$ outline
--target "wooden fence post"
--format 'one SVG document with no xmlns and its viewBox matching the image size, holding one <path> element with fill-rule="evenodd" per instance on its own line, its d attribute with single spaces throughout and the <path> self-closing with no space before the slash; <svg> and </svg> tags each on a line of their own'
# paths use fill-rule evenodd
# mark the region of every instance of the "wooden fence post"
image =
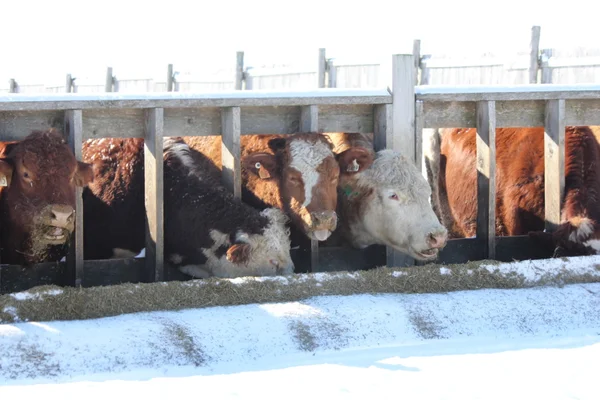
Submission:
<svg viewBox="0 0 600 400">
<path fill-rule="evenodd" d="M 531 84 L 536 84 L 538 81 L 539 59 L 539 53 L 540 31 L 540 26 L 533 26 L 531 31 L 530 50 L 529 82 Z"/>
<path fill-rule="evenodd" d="M 392 143 L 386 143 L 386 147 L 398 152 L 417 165 L 415 138 L 415 91 L 414 93 L 415 79 L 414 56 L 411 54 L 394 54 L 392 58 L 392 127 L 393 133 L 391 137 Z M 412 257 L 388 248 L 388 265 L 397 266 L 405 266 L 414 265 L 415 261 Z"/>
<path fill-rule="evenodd" d="M 549 65 L 549 61 L 553 53 L 552 49 L 544 49 L 541 53 L 541 72 L 542 70 L 541 77 L 541 84 L 547 84 L 552 83 L 552 69 Z"/>
<path fill-rule="evenodd" d="M 327 61 L 327 65 L 328 83 L 327 87 L 332 88 L 338 87 L 337 86 L 337 70 L 333 59 L 328 59 Z"/>
<path fill-rule="evenodd" d="M 416 39 L 413 42 L 413 48 L 414 66 L 415 70 L 414 74 L 415 78 L 415 85 L 419 85 L 419 73 L 421 57 L 420 52 L 420 47 L 421 43 L 420 40 Z"/>
<path fill-rule="evenodd" d="M 164 280 L 164 210 L 163 201 L 164 197 L 163 172 L 163 146 L 164 124 L 164 108 L 153 108 L 145 110 L 144 161 L 145 188 L 146 232 L 146 251 L 145 258 L 146 270 L 150 282 Z"/>
<path fill-rule="evenodd" d="M 476 236 L 477 240 L 481 240 L 485 248 L 485 254 L 488 259 L 495 259 L 495 253 L 496 189 L 496 110 L 494 101 L 479 101 L 477 104 L 477 117 L 476 126 L 477 134 L 476 138 L 477 166 L 477 205 L 478 203 Z"/>
<path fill-rule="evenodd" d="M 173 91 L 174 81 L 173 68 L 173 64 L 168 64 L 167 81 L 167 91 L 169 92 Z"/>
<path fill-rule="evenodd" d="M 221 110 L 222 128 L 222 147 L 221 151 L 223 180 L 226 187 L 233 193 L 236 198 L 241 198 L 241 149 L 240 145 L 241 125 L 241 114 L 240 107 L 226 107 Z"/>
<path fill-rule="evenodd" d="M 105 84 L 105 92 L 113 92 L 114 80 L 112 67 L 107 67 L 106 77 Z"/>
<path fill-rule="evenodd" d="M 428 85 L 430 81 L 430 70 L 428 67 L 428 60 L 433 56 L 429 55 L 423 55 L 419 63 L 421 73 L 420 80 L 420 85 Z"/>
<path fill-rule="evenodd" d="M 73 83 L 74 79 L 71 74 L 67 74 L 66 77 L 65 90 L 68 94 L 69 93 L 73 92 Z"/>
<path fill-rule="evenodd" d="M 16 81 L 16 80 L 11 78 L 9 81 L 9 93 L 17 93 L 18 91 L 18 85 Z"/>
<path fill-rule="evenodd" d="M 561 217 L 561 201 L 564 195 L 565 181 L 565 99 L 547 100 L 545 111 L 545 132 L 544 141 L 545 173 L 545 227 L 548 232 L 553 231 L 558 227 Z"/>
<path fill-rule="evenodd" d="M 317 85 L 318 83 L 318 88 L 325 88 L 325 78 L 327 65 L 326 56 L 326 49 L 324 48 L 319 48 L 318 59 L 318 63 L 317 76 L 318 80 Z"/>
<path fill-rule="evenodd" d="M 243 86 L 244 76 L 244 52 L 239 50 L 236 54 L 236 63 L 235 86 L 235 90 L 242 90 Z"/>
</svg>

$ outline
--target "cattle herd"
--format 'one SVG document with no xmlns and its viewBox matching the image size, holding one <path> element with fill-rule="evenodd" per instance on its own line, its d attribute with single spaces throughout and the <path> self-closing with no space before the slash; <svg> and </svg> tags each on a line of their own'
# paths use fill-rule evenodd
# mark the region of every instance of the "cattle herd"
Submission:
<svg viewBox="0 0 600 400">
<path fill-rule="evenodd" d="M 449 239 L 475 236 L 477 210 L 476 129 L 444 129 L 435 132 L 427 142 L 428 182 L 412 162 L 393 150 L 374 151 L 372 136 L 356 133 L 317 133 L 303 132 L 287 135 L 245 135 L 241 137 L 242 194 L 239 200 L 222 184 L 221 136 L 171 137 L 164 138 L 164 255 L 166 265 L 195 278 L 284 275 L 299 272 L 290 255 L 290 249 L 313 240 L 361 249 L 374 245 L 385 245 L 421 261 L 434 261 Z M 5 264 L 30 265 L 64 258 L 75 227 L 75 186 L 83 187 L 84 259 L 134 258 L 145 247 L 144 139 L 89 139 L 83 143 L 82 159 L 78 162 L 61 132 L 53 129 L 33 132 L 23 140 L 0 143 L 0 219 L 1 261 Z M 600 147 L 590 127 L 577 126 L 566 129 L 565 190 L 560 227 L 552 233 L 544 232 L 544 128 L 498 128 L 497 134 L 497 235 L 530 235 L 534 244 L 548 249 L 548 256 L 595 254 L 600 251 L 600 204 Z"/>
</svg>

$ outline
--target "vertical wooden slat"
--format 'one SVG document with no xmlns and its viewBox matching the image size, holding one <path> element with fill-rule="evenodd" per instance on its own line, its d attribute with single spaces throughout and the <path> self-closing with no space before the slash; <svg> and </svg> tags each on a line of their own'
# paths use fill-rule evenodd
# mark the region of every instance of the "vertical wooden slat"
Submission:
<svg viewBox="0 0 600 400">
<path fill-rule="evenodd" d="M 431 55 L 423 55 L 419 63 L 421 72 L 420 81 L 420 85 L 428 85 L 430 81 L 430 68 L 428 68 L 428 61 L 431 57 Z"/>
<path fill-rule="evenodd" d="M 326 53 L 326 49 L 324 48 L 319 48 L 318 59 L 318 63 L 317 76 L 318 80 L 317 85 L 318 83 L 318 88 L 325 88 L 326 66 L 327 68 Z"/>
<path fill-rule="evenodd" d="M 83 188 L 76 186 L 75 193 L 75 229 L 74 234 L 71 238 L 67 260 L 67 267 L 68 281 L 73 282 L 76 287 L 80 287 L 83 283 L 84 279 L 84 241 L 83 210 L 83 201 L 82 196 Z M 65 126 L 69 144 L 77 160 L 81 161 L 82 157 L 83 123 L 82 110 L 68 110 L 65 114 Z"/>
<path fill-rule="evenodd" d="M 414 66 L 415 70 L 414 73 L 415 81 L 414 79 L 415 85 L 419 85 L 419 72 L 421 56 L 420 53 L 421 41 L 417 39 L 413 41 L 413 48 Z"/>
<path fill-rule="evenodd" d="M 236 54 L 236 65 L 235 86 L 235 90 L 242 90 L 242 86 L 244 75 L 244 52 L 239 50 Z"/>
<path fill-rule="evenodd" d="M 9 93 L 17 93 L 18 91 L 18 85 L 15 79 L 11 78 L 9 81 Z"/>
<path fill-rule="evenodd" d="M 222 164 L 223 182 L 229 188 L 236 198 L 241 198 L 241 168 L 240 155 L 241 151 L 240 147 L 241 121 L 240 107 L 227 107 L 222 109 L 221 113 L 222 119 Z"/>
<path fill-rule="evenodd" d="M 300 126 L 300 130 L 303 132 L 311 132 L 318 133 L 318 106 L 313 105 L 302 107 L 301 111 Z M 319 268 L 319 240 L 311 240 L 311 272 L 317 272 Z"/>
<path fill-rule="evenodd" d="M 67 93 L 71 93 L 72 91 L 73 81 L 72 76 L 71 74 L 67 74 L 66 77 L 65 90 Z"/>
<path fill-rule="evenodd" d="M 415 143 L 416 161 L 416 165 L 419 171 L 423 173 L 423 134 L 424 122 L 423 101 L 419 100 L 415 102 Z"/>
<path fill-rule="evenodd" d="M 374 144 L 374 150 L 377 151 L 385 149 L 388 147 L 388 143 L 391 143 L 393 139 L 392 136 L 393 132 L 392 125 L 392 105 L 389 104 L 374 105 L 374 138 L 373 136 Z"/>
<path fill-rule="evenodd" d="M 552 83 L 552 68 L 549 67 L 549 61 L 553 53 L 552 49 L 544 49 L 541 53 L 541 84 L 547 84 Z"/>
<path fill-rule="evenodd" d="M 415 100 L 414 87 L 415 83 L 414 70 L 414 58 L 412 54 L 395 54 L 392 59 L 392 111 L 393 115 L 392 120 L 393 135 L 391 137 L 391 143 L 386 143 L 387 148 L 398 152 L 403 155 L 409 160 L 416 164 L 415 127 Z M 411 257 L 402 253 L 388 249 L 388 265 L 395 266 L 410 266 L 415 264 L 415 260 Z"/>
<path fill-rule="evenodd" d="M 488 259 L 495 259 L 495 231 L 496 207 L 496 114 L 494 101 L 479 101 L 477 104 L 477 135 L 476 140 L 477 162 L 477 191 L 478 195 L 477 202 L 478 206 L 477 219 L 477 227 L 476 238 L 482 240 L 486 248 L 485 253 Z"/>
<path fill-rule="evenodd" d="M 112 67 L 107 67 L 106 77 L 105 84 L 105 92 L 113 92 L 113 83 L 114 85 L 113 71 Z"/>
<path fill-rule="evenodd" d="M 540 32 L 540 26 L 533 26 L 531 31 L 530 52 L 529 80 L 529 84 L 533 84 L 537 83 L 537 79 L 539 67 L 539 54 Z"/>
<path fill-rule="evenodd" d="M 172 92 L 173 90 L 173 81 L 174 83 L 173 76 L 173 64 L 168 64 L 167 81 L 167 90 L 168 92 Z"/>
<path fill-rule="evenodd" d="M 164 122 L 164 110 L 160 108 L 146 109 L 145 124 L 144 149 L 145 192 L 146 226 L 146 267 L 149 277 L 149 281 L 164 281 L 164 244 L 163 169 L 163 144 Z"/>
<path fill-rule="evenodd" d="M 336 88 L 337 86 L 337 69 L 336 67 L 333 59 L 331 59 L 327 61 L 328 86 L 330 88 Z"/>
<path fill-rule="evenodd" d="M 549 100 L 546 102 L 545 115 L 545 134 L 544 139 L 545 151 L 545 226 L 547 231 L 554 231 L 560 222 L 561 208 L 561 202 L 564 194 L 565 184 L 565 99 L 559 99 L 557 100 Z"/>
</svg>

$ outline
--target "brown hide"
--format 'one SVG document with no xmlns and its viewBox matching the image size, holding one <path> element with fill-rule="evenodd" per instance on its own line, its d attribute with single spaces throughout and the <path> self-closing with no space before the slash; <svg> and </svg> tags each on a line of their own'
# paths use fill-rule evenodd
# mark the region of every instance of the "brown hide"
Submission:
<svg viewBox="0 0 600 400">
<path fill-rule="evenodd" d="M 339 156 L 332 153 L 330 157 L 325 158 L 321 165 L 315 166 L 318 174 L 318 180 L 312 191 L 311 203 L 302 206 L 306 198 L 302 173 L 290 167 L 291 161 L 290 148 L 293 142 L 305 141 L 309 146 L 315 146 L 319 143 L 326 144 L 331 151 L 332 145 L 326 136 L 313 133 L 299 133 L 291 135 L 241 135 L 241 149 L 243 200 L 258 209 L 271 206 L 280 208 L 288 214 L 294 227 L 306 237 L 312 238 L 312 232 L 321 229 L 335 230 L 337 223 L 337 217 L 335 213 L 337 200 L 337 186 L 341 164 L 345 170 L 349 164 L 363 166 L 368 166 L 372 161 L 371 153 L 362 148 L 347 148 Z M 191 147 L 209 157 L 221 169 L 221 136 L 203 136 L 201 137 L 184 137 L 185 142 Z M 351 161 L 357 160 L 358 164 Z"/>
<path fill-rule="evenodd" d="M 2 242 L 2 263 L 27 265 L 47 261 L 57 261 L 65 256 L 70 236 L 74 230 L 75 186 L 84 186 L 93 180 L 93 171 L 90 165 L 77 161 L 73 153 L 61 133 L 53 129 L 45 131 L 34 131 L 22 141 L 3 143 L 0 155 L 0 180 L 5 177 L 7 186 L 2 187 L 2 213 L 1 220 Z"/>
<path fill-rule="evenodd" d="M 496 132 L 496 217 L 496 234 L 500 236 L 509 235 L 523 235 L 535 231 L 532 237 L 543 238 L 544 225 L 544 128 L 498 128 Z M 565 169 L 565 195 L 562 205 L 561 225 L 551 239 L 552 245 L 565 250 L 567 254 L 587 254 L 591 250 L 582 244 L 599 236 L 600 208 L 598 197 L 600 190 L 600 149 L 592 131 L 588 127 L 578 126 L 566 128 Z M 476 232 L 477 200 L 476 178 L 476 129 L 447 129 L 442 132 L 439 182 L 439 190 L 445 194 L 440 196 L 444 222 L 453 237 L 473 237 Z M 583 220 L 590 222 L 590 232 L 584 234 L 579 228 Z"/>
</svg>

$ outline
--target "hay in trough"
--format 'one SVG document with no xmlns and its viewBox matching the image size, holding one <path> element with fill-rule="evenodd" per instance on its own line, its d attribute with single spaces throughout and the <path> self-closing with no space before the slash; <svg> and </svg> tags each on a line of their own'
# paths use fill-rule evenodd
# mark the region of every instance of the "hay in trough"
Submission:
<svg viewBox="0 0 600 400">
<path fill-rule="evenodd" d="M 301 274 L 285 277 L 219 279 L 215 278 L 182 282 L 178 281 L 137 284 L 123 284 L 112 286 L 84 288 L 42 286 L 23 292 L 0 296 L 0 322 L 68 320 L 98 318 L 128 313 L 260 303 L 297 301 L 320 295 L 348 295 L 368 293 L 430 293 L 493 288 L 504 289 L 566 284 L 600 282 L 600 255 L 570 258 L 502 263 L 487 260 L 451 265 L 439 265 L 433 264 L 409 268 L 392 268 L 382 267 L 366 271 Z"/>
</svg>

